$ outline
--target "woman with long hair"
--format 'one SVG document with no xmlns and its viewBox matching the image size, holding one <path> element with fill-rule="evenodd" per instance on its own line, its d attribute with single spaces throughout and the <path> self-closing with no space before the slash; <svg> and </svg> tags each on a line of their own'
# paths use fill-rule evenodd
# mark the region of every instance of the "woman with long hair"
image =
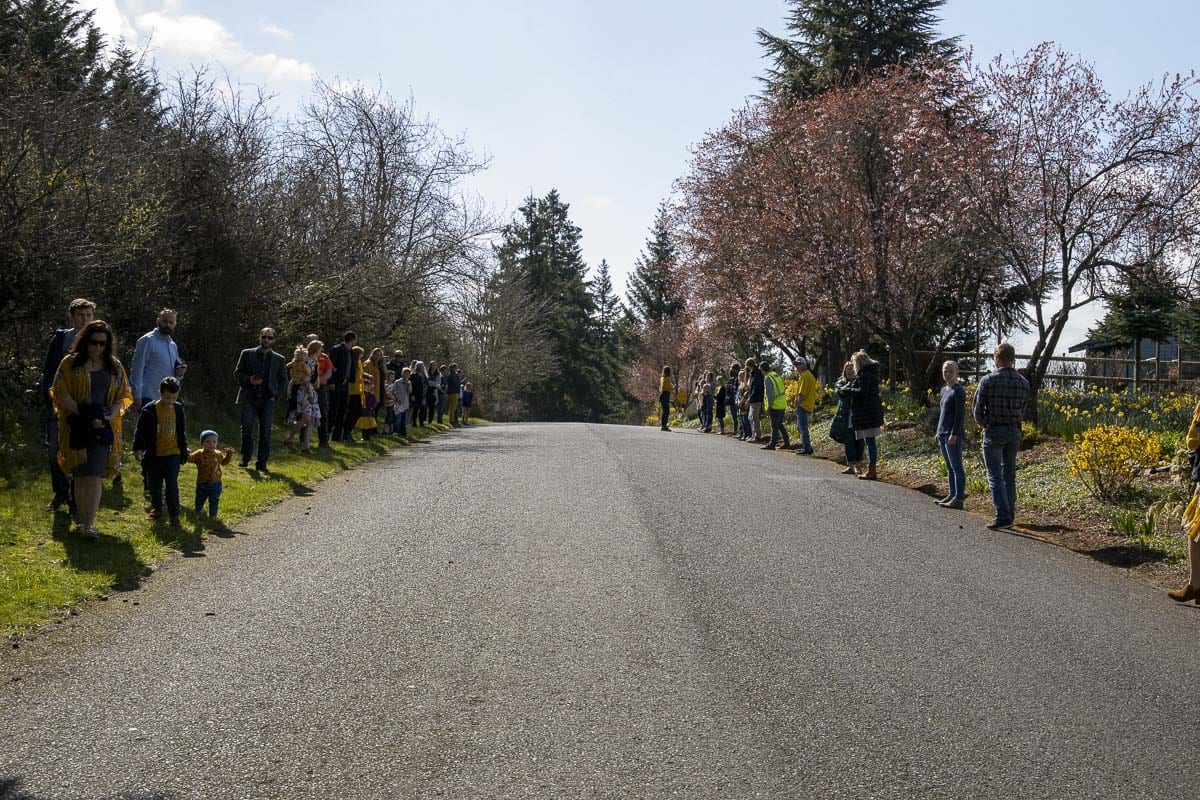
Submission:
<svg viewBox="0 0 1200 800">
<path fill-rule="evenodd" d="M 852 361 L 848 361 L 844 364 L 842 376 L 835 384 L 835 392 L 838 398 L 837 407 L 833 424 L 831 428 L 831 436 L 834 428 L 840 428 L 847 466 L 841 473 L 855 475 L 863 454 L 863 443 L 855 438 L 850 420 L 851 401 L 848 389 L 855 376 L 854 365 Z"/>
<path fill-rule="evenodd" d="M 867 470 L 857 476 L 863 480 L 876 480 L 878 455 L 877 440 L 883 426 L 883 411 L 880 393 L 880 366 L 863 349 L 853 354 L 851 359 L 855 369 L 855 376 L 846 389 L 851 401 L 850 422 L 855 438 L 865 444 L 868 460 Z"/>
<path fill-rule="evenodd" d="M 672 378 L 671 366 L 664 366 L 661 371 L 659 392 L 660 414 L 660 430 L 665 431 L 671 431 L 668 425 L 671 399 L 674 388 L 674 384 Z"/>
<path fill-rule="evenodd" d="M 58 464 L 66 475 L 73 476 L 77 510 L 76 531 L 87 538 L 98 538 L 95 521 L 101 499 L 104 477 L 115 477 L 120 463 L 122 444 L 121 417 L 134 400 L 125 369 L 114 356 L 115 338 L 110 326 L 100 319 L 88 324 L 76 338 L 69 354 L 60 362 L 51 391 L 51 398 L 59 419 Z"/>
</svg>

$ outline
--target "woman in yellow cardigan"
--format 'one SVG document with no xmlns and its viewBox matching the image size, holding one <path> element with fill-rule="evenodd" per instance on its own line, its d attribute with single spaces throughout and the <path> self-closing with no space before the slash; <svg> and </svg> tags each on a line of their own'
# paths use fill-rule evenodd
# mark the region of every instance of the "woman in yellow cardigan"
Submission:
<svg viewBox="0 0 1200 800">
<path fill-rule="evenodd" d="M 65 475 L 73 476 L 77 513 L 77 532 L 88 538 L 98 538 L 95 521 L 101 499 L 103 477 L 115 477 L 121 459 L 122 439 L 122 416 L 133 400 L 126 371 L 113 354 L 115 342 L 111 327 L 101 319 L 88 324 L 76 338 L 70 353 L 60 362 L 50 395 L 59 419 L 58 462 Z M 77 447 L 71 447 L 73 435 L 76 441 Z"/>
<path fill-rule="evenodd" d="M 1179 602 L 1186 602 L 1194 600 L 1200 605 L 1200 482 L 1194 485 L 1192 498 L 1185 510 L 1182 523 L 1185 532 L 1189 539 L 1189 558 L 1190 578 L 1188 584 L 1179 589 L 1168 592 L 1171 598 Z M 1187 447 L 1190 452 L 1200 451 L 1200 403 L 1194 411 L 1187 437 Z"/>
<path fill-rule="evenodd" d="M 671 398 L 674 390 L 674 384 L 672 380 L 671 366 L 663 366 L 660 380 L 660 390 L 659 399 L 661 410 L 661 420 L 660 430 L 665 431 L 671 431 L 668 424 Z"/>
<path fill-rule="evenodd" d="M 352 350 L 352 360 L 356 363 L 357 379 L 351 386 L 349 392 L 348 417 L 355 419 L 354 427 L 362 432 L 363 441 L 369 440 L 377 424 L 374 414 L 376 371 L 372 363 L 364 358 L 364 349 L 355 346 Z"/>
</svg>

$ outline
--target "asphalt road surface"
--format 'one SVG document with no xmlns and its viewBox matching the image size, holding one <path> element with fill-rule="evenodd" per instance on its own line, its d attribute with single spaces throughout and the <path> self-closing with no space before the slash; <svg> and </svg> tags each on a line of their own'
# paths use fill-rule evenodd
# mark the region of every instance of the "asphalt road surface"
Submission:
<svg viewBox="0 0 1200 800">
<path fill-rule="evenodd" d="M 834 465 L 688 432 L 566 424 L 494 425 L 464 431 L 350 471 L 244 525 L 235 539 L 211 539 L 205 558 L 174 559 L 138 591 L 115 594 L 0 658 L 0 798 L 335 798 L 1192 798 L 1200 796 L 1196 686 L 1200 608 L 1175 606 L 1162 593 L 1084 557 L 1011 533 L 986 531 L 982 518 L 938 509 L 921 493 L 841 476 Z"/>
</svg>

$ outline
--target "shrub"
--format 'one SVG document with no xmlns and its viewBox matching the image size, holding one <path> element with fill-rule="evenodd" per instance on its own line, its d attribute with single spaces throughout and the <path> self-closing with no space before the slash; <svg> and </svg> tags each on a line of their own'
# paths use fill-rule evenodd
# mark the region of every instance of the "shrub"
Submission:
<svg viewBox="0 0 1200 800">
<path fill-rule="evenodd" d="M 1026 449 L 1035 446 L 1040 440 L 1040 432 L 1038 428 L 1034 423 L 1027 421 L 1023 421 L 1021 425 L 1022 433 L 1021 449 Z"/>
<path fill-rule="evenodd" d="M 1076 446 L 1067 454 L 1071 474 L 1079 478 L 1092 496 L 1101 500 L 1114 500 L 1126 494 L 1142 471 L 1158 462 L 1162 452 L 1158 440 L 1152 433 L 1136 428 L 1119 427 L 1115 425 L 1102 425 L 1090 429 L 1075 437 Z"/>
</svg>

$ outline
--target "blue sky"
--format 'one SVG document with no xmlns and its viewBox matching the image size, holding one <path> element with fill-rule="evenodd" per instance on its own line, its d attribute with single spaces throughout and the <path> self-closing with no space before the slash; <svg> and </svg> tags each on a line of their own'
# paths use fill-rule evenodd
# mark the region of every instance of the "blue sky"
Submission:
<svg viewBox="0 0 1200 800">
<path fill-rule="evenodd" d="M 723 122 L 755 92 L 764 66 L 753 31 L 759 26 L 780 32 L 786 5 L 779 0 L 605 0 L 508 0 L 504 2 L 425 0 L 306 2 L 302 0 L 83 0 L 107 32 L 143 42 L 151 38 L 157 63 L 166 75 L 195 63 L 218 62 L 240 81 L 267 86 L 282 113 L 290 113 L 307 93 L 312 75 L 380 84 L 395 97 L 413 96 L 418 110 L 433 117 L 447 133 L 464 133 L 472 147 L 491 156 L 491 167 L 472 186 L 497 209 L 511 213 L 526 195 L 558 188 L 582 229 L 585 259 L 593 266 L 606 257 L 619 287 L 638 255 L 657 206 L 686 168 L 689 146 Z M 1168 72 L 1187 71 L 1196 65 L 1194 35 L 1200 24 L 1200 9 L 1180 0 L 1004 0 L 949 0 L 943 10 L 943 33 L 957 36 L 981 58 L 1026 50 L 1048 39 L 1094 62 L 1109 89 L 1117 94 Z M 1080 340 L 1093 314 L 1074 319 L 1063 346 Z"/>
</svg>

